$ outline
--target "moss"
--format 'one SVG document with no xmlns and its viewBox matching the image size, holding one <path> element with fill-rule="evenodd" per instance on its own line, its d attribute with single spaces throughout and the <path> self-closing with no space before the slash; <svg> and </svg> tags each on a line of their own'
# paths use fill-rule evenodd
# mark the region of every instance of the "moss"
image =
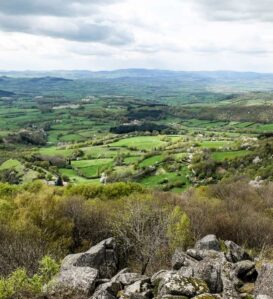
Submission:
<svg viewBox="0 0 273 299">
<path fill-rule="evenodd" d="M 191 278 L 187 278 L 189 283 L 191 283 L 196 289 L 201 291 L 208 292 L 209 290 L 209 289 L 205 281 L 201 280 L 197 278 L 195 278 L 189 277 Z"/>
<path fill-rule="evenodd" d="M 224 241 L 222 240 L 220 240 L 220 250 L 225 253 L 229 252 L 228 251 L 228 249 Z"/>
<path fill-rule="evenodd" d="M 253 293 L 254 289 L 254 284 L 252 283 L 249 283 L 245 284 L 239 289 L 240 293 L 251 293 L 249 294 Z"/>
</svg>

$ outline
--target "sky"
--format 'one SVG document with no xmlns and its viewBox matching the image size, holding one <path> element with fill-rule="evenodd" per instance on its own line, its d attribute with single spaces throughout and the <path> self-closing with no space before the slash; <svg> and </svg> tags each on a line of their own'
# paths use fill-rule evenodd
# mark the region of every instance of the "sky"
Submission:
<svg viewBox="0 0 273 299">
<path fill-rule="evenodd" d="M 226 70 L 268 72 L 273 72 L 273 0 L 130 0 L 0 0 L 0 70 L 71 70 L 76 69 L 95 70 L 106 70 L 130 68 L 145 68 L 193 71 L 204 70 Z"/>
</svg>

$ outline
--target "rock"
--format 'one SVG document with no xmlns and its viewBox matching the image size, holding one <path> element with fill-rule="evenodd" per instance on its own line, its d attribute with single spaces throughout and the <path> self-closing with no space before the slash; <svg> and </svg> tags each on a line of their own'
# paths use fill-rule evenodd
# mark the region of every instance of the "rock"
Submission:
<svg viewBox="0 0 273 299">
<path fill-rule="evenodd" d="M 153 294 L 152 291 L 148 291 L 140 293 L 131 293 L 129 294 L 124 291 L 122 291 L 118 294 L 118 298 L 123 299 L 148 299 L 153 298 Z"/>
<path fill-rule="evenodd" d="M 236 277 L 234 269 L 234 264 L 227 262 L 225 258 L 221 260 L 222 271 L 221 272 L 221 277 L 223 284 L 223 290 L 222 295 L 224 299 L 231 299 L 229 298 L 235 299 L 240 298 L 240 296 L 237 290 L 238 289 L 242 286 L 241 281 Z"/>
<path fill-rule="evenodd" d="M 146 282 L 142 281 L 136 281 L 136 282 L 126 287 L 125 288 L 125 292 L 128 293 L 140 293 L 146 291 L 148 291 L 150 289 L 150 285 Z"/>
<path fill-rule="evenodd" d="M 215 235 L 208 235 L 206 236 L 200 240 L 196 242 L 195 247 L 195 249 L 200 250 L 211 250 L 220 251 L 220 243 L 216 237 Z"/>
<path fill-rule="evenodd" d="M 200 261 L 207 257 L 214 258 L 214 259 L 218 258 L 222 258 L 224 255 L 224 253 L 222 252 L 217 251 L 213 250 L 202 250 L 192 249 L 188 249 L 186 253 L 187 253 L 187 255 L 198 261 Z"/>
<path fill-rule="evenodd" d="M 243 285 L 239 290 L 240 294 L 241 293 L 253 294 L 254 292 L 254 287 L 255 287 L 254 283 L 247 283 Z"/>
<path fill-rule="evenodd" d="M 111 281 L 108 282 L 103 284 L 102 284 L 97 287 L 96 292 L 99 291 L 106 291 L 114 296 L 118 295 L 117 294 L 122 288 L 121 284 L 117 282 Z"/>
<path fill-rule="evenodd" d="M 221 276 L 221 266 L 220 262 L 213 260 L 208 257 L 198 263 L 194 269 L 194 277 L 196 277 L 206 282 L 210 290 L 210 292 L 215 293 L 221 293 L 223 290 L 223 284 Z"/>
<path fill-rule="evenodd" d="M 205 252 L 202 250 L 190 249 L 189 248 L 186 252 L 188 256 L 189 256 L 198 261 L 200 261 L 204 258 Z"/>
<path fill-rule="evenodd" d="M 88 267 L 75 267 L 68 270 L 63 270 L 50 282 L 46 288 L 46 291 L 50 294 L 55 294 L 66 293 L 70 291 L 77 294 L 91 295 L 90 294 L 94 293 L 96 280 L 98 276 L 98 270 Z"/>
<path fill-rule="evenodd" d="M 221 296 L 216 294 L 212 294 L 206 293 L 207 294 L 202 294 L 195 297 L 193 298 L 196 299 L 219 299 L 223 298 Z"/>
<path fill-rule="evenodd" d="M 257 280 L 255 284 L 254 295 L 255 293 L 256 297 L 257 299 L 258 297 L 256 296 L 261 296 L 261 295 L 266 296 L 273 297 L 273 264 L 264 264 L 259 272 Z"/>
<path fill-rule="evenodd" d="M 225 244 L 227 248 L 226 258 L 229 262 L 234 263 L 244 260 L 252 260 L 252 259 L 248 253 L 241 247 L 235 243 L 231 241 L 225 241 Z"/>
<path fill-rule="evenodd" d="M 118 259 L 116 243 L 114 238 L 109 238 L 90 248 L 87 252 L 83 253 L 68 255 L 63 261 L 61 268 L 61 270 L 66 270 L 72 267 L 89 267 L 93 268 L 98 269 L 100 278 L 110 278 L 115 275 L 118 269 Z"/>
<path fill-rule="evenodd" d="M 112 294 L 105 290 L 99 290 L 95 292 L 92 297 L 89 298 L 91 299 L 116 299 L 116 297 L 112 295 Z"/>
<path fill-rule="evenodd" d="M 258 295 L 254 298 L 257 299 L 273 299 L 273 297 L 265 295 Z"/>
<path fill-rule="evenodd" d="M 194 275 L 194 268 L 190 266 L 186 267 L 181 267 L 178 272 L 181 275 L 185 277 L 193 277 Z"/>
<path fill-rule="evenodd" d="M 255 282 L 257 278 L 258 274 L 258 273 L 255 268 L 255 263 L 251 261 L 245 260 L 237 263 L 236 262 L 235 268 L 235 272 L 236 276 L 244 282 Z"/>
<path fill-rule="evenodd" d="M 184 296 L 177 296 L 169 295 L 165 295 L 159 298 L 166 299 L 188 299 L 188 297 Z"/>
<path fill-rule="evenodd" d="M 161 270 L 160 271 L 154 274 L 151 278 L 151 282 L 153 286 L 158 286 L 159 282 L 165 277 L 170 274 L 174 274 L 178 272 L 175 271 Z"/>
<path fill-rule="evenodd" d="M 168 273 L 161 281 L 159 286 L 158 291 L 161 296 L 165 295 L 169 295 L 193 297 L 200 294 L 205 293 L 209 291 L 208 287 L 205 282 L 199 279 L 195 278 L 190 278 L 184 277 L 181 275 L 177 273 Z"/>
<path fill-rule="evenodd" d="M 184 252 L 180 249 L 177 249 L 173 255 L 172 258 L 172 267 L 174 270 L 178 270 L 183 266 L 191 266 L 195 264 L 197 262 L 193 258 L 189 256 Z"/>
<path fill-rule="evenodd" d="M 148 283 L 150 282 L 150 278 L 144 275 L 143 275 L 136 273 L 119 273 L 110 280 L 113 282 L 121 283 L 124 286 L 132 285 L 134 283 L 138 281 L 142 282 L 142 283 L 146 282 Z"/>
</svg>

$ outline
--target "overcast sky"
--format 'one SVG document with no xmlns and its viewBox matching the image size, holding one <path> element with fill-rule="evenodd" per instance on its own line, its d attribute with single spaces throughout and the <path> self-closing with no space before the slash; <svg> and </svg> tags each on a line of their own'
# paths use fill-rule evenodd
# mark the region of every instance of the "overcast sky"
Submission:
<svg viewBox="0 0 273 299">
<path fill-rule="evenodd" d="M 273 72 L 273 0 L 130 0 L 0 0 L 0 70 L 19 70 L 30 69 L 35 70 L 68 69 L 106 70 L 122 68 L 149 68 L 183 70 L 229 70 L 269 72 Z"/>
</svg>

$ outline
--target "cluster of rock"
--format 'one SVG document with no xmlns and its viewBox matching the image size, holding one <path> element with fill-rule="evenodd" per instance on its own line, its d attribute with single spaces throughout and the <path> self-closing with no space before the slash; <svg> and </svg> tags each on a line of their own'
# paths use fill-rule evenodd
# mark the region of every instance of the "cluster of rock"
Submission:
<svg viewBox="0 0 273 299">
<path fill-rule="evenodd" d="M 245 250 L 230 240 L 221 244 L 214 235 L 208 235 L 197 242 L 194 248 L 186 251 L 177 248 L 172 258 L 172 270 L 162 270 L 150 277 L 132 272 L 127 268 L 120 271 L 119 266 L 117 245 L 113 237 L 103 241 L 86 252 L 67 256 L 63 261 L 60 273 L 50 283 L 47 287 L 47 293 L 51 296 L 62 294 L 81 294 L 83 298 L 94 299 L 148 299 L 153 298 L 176 299 L 186 299 L 190 298 L 201 299 L 236 299 L 242 298 L 273 299 L 273 264 L 266 264 L 258 271 L 253 260 Z"/>
</svg>

